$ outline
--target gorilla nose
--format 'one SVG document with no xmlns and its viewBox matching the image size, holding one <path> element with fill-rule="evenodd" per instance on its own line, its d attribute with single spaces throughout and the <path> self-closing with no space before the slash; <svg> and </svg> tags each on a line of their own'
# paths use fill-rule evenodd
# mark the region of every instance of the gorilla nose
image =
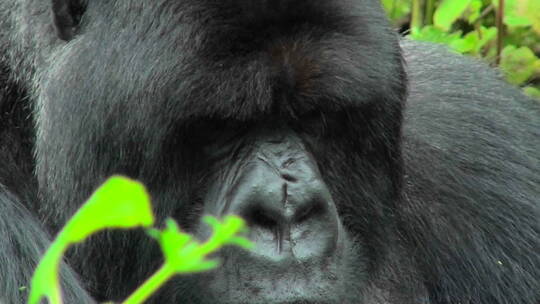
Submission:
<svg viewBox="0 0 540 304">
<path fill-rule="evenodd" d="M 289 169 L 285 171 L 275 168 L 269 169 L 267 164 L 257 163 L 237 187 L 228 212 L 240 215 L 247 221 L 250 227 L 250 238 L 255 244 L 255 254 L 277 261 L 289 258 L 304 260 L 314 258 L 321 258 L 332 255 L 335 251 L 339 233 L 339 221 L 336 209 L 329 191 L 318 172 L 306 163 L 297 165 L 295 170 Z"/>
</svg>

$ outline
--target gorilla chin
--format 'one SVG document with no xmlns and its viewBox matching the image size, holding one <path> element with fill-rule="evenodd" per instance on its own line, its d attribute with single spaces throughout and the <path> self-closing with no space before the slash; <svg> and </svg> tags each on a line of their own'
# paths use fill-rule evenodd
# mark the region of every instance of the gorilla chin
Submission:
<svg viewBox="0 0 540 304">
<path fill-rule="evenodd" d="M 224 257 L 225 263 L 222 268 L 198 278 L 199 286 L 206 290 L 205 299 L 197 302 L 208 303 L 317 303 L 353 303 L 353 299 L 347 293 L 347 288 L 352 287 L 347 280 L 347 270 L 343 262 L 343 257 L 327 257 L 323 259 L 310 259 L 303 261 L 290 256 L 277 263 L 268 262 L 265 258 L 257 257 L 245 254 L 228 259 Z"/>
<path fill-rule="evenodd" d="M 235 304 L 244 303 L 278 304 L 540 304 L 540 153 L 540 105 L 502 80 L 498 73 L 479 61 L 450 53 L 445 47 L 402 39 L 390 26 L 379 2 L 372 0 L 219 0 L 120 0 L 0 0 L 0 278 L 0 303 L 26 304 L 26 288 L 35 267 L 54 234 L 106 178 L 117 173 L 143 182 L 149 190 L 159 226 L 169 217 L 200 240 L 210 237 L 209 228 L 200 222 L 203 215 L 241 215 L 249 225 L 248 237 L 256 246 L 250 253 L 231 246 L 215 254 L 224 264 L 212 272 L 175 277 L 145 303 Z M 163 257 L 156 243 L 142 231 L 105 231 L 69 251 L 61 268 L 61 283 L 65 304 L 120 302 L 159 268 Z"/>
</svg>

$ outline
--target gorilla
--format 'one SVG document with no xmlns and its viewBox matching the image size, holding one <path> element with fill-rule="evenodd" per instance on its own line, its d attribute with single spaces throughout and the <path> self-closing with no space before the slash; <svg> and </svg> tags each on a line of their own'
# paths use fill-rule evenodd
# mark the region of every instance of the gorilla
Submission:
<svg viewBox="0 0 540 304">
<path fill-rule="evenodd" d="M 377 0 L 219 0 L 112 0 L 1 0 L 0 11 L 0 303 L 25 304 L 30 275 L 53 236 L 97 186 L 112 174 L 121 174 L 144 182 L 150 191 L 159 226 L 167 216 L 176 219 L 182 228 L 204 240 L 209 230 L 200 220 L 202 215 L 238 214 L 247 220 L 255 249 L 250 252 L 231 247 L 218 252 L 223 267 L 207 273 L 175 277 L 147 303 L 378 304 L 540 304 L 540 104 L 503 81 L 499 74 L 476 60 L 459 56 L 439 46 L 402 39 L 392 30 Z M 122 300 L 163 263 L 158 246 L 140 230 L 103 232 L 69 251 L 62 267 L 62 284 L 65 303 L 93 303 Z"/>
</svg>

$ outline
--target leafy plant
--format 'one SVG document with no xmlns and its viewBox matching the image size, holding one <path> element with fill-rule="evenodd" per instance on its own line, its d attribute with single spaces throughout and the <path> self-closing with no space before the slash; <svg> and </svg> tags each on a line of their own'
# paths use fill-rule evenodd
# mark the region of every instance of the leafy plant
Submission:
<svg viewBox="0 0 540 304">
<path fill-rule="evenodd" d="M 150 199 L 145 187 L 139 183 L 120 176 L 116 176 L 111 178 L 100 187 L 68 222 L 55 239 L 36 269 L 31 281 L 31 287 L 28 304 L 36 304 L 45 297 L 52 304 L 62 304 L 61 290 L 58 278 L 58 267 L 63 255 L 69 246 L 82 241 L 92 234 L 104 229 L 144 227 L 148 228 L 148 234 L 153 237 L 159 242 L 165 257 L 163 266 L 128 298 L 122 304 L 137 304 L 143 302 L 170 278 L 177 274 L 199 272 L 209 270 L 219 266 L 219 261 L 215 259 L 206 259 L 208 255 L 229 244 L 243 247 L 247 249 L 252 247 L 251 242 L 237 234 L 245 229 L 245 222 L 237 216 L 226 216 L 222 222 L 213 217 L 207 216 L 202 219 L 213 228 L 213 234 L 206 242 L 201 243 L 190 235 L 181 231 L 177 224 L 171 219 L 166 220 L 166 227 L 162 230 L 151 228 L 155 221 L 151 208 Z"/>
<path fill-rule="evenodd" d="M 510 83 L 523 87 L 527 94 L 540 98 L 540 1 L 535 0 L 383 0 L 383 5 L 392 20 L 402 28 L 405 21 L 409 26 L 409 34 L 412 39 L 446 44 L 456 52 L 483 58 L 493 65 L 498 65 Z M 498 5 L 503 2 L 503 6 Z"/>
</svg>

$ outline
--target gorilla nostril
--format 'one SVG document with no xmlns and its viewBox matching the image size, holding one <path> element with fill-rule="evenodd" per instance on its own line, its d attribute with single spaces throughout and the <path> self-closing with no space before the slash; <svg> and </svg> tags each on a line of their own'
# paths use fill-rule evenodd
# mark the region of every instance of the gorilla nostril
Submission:
<svg viewBox="0 0 540 304">
<path fill-rule="evenodd" d="M 248 223 L 250 225 L 254 226 L 258 226 L 265 229 L 271 229 L 275 228 L 278 224 L 277 220 L 270 214 L 259 208 L 255 208 L 254 210 L 248 211 L 246 215 L 244 215 L 244 217 Z"/>
<path fill-rule="evenodd" d="M 292 182 L 297 182 L 298 180 L 297 178 L 289 174 L 285 174 L 287 173 L 281 175 L 281 177 L 287 181 Z"/>
<path fill-rule="evenodd" d="M 320 215 L 324 214 L 327 210 L 327 206 L 323 201 L 317 200 L 311 203 L 303 208 L 299 209 L 296 215 L 295 216 L 295 222 L 297 223 L 301 223 L 306 221 L 312 218 L 315 218 Z"/>
</svg>

